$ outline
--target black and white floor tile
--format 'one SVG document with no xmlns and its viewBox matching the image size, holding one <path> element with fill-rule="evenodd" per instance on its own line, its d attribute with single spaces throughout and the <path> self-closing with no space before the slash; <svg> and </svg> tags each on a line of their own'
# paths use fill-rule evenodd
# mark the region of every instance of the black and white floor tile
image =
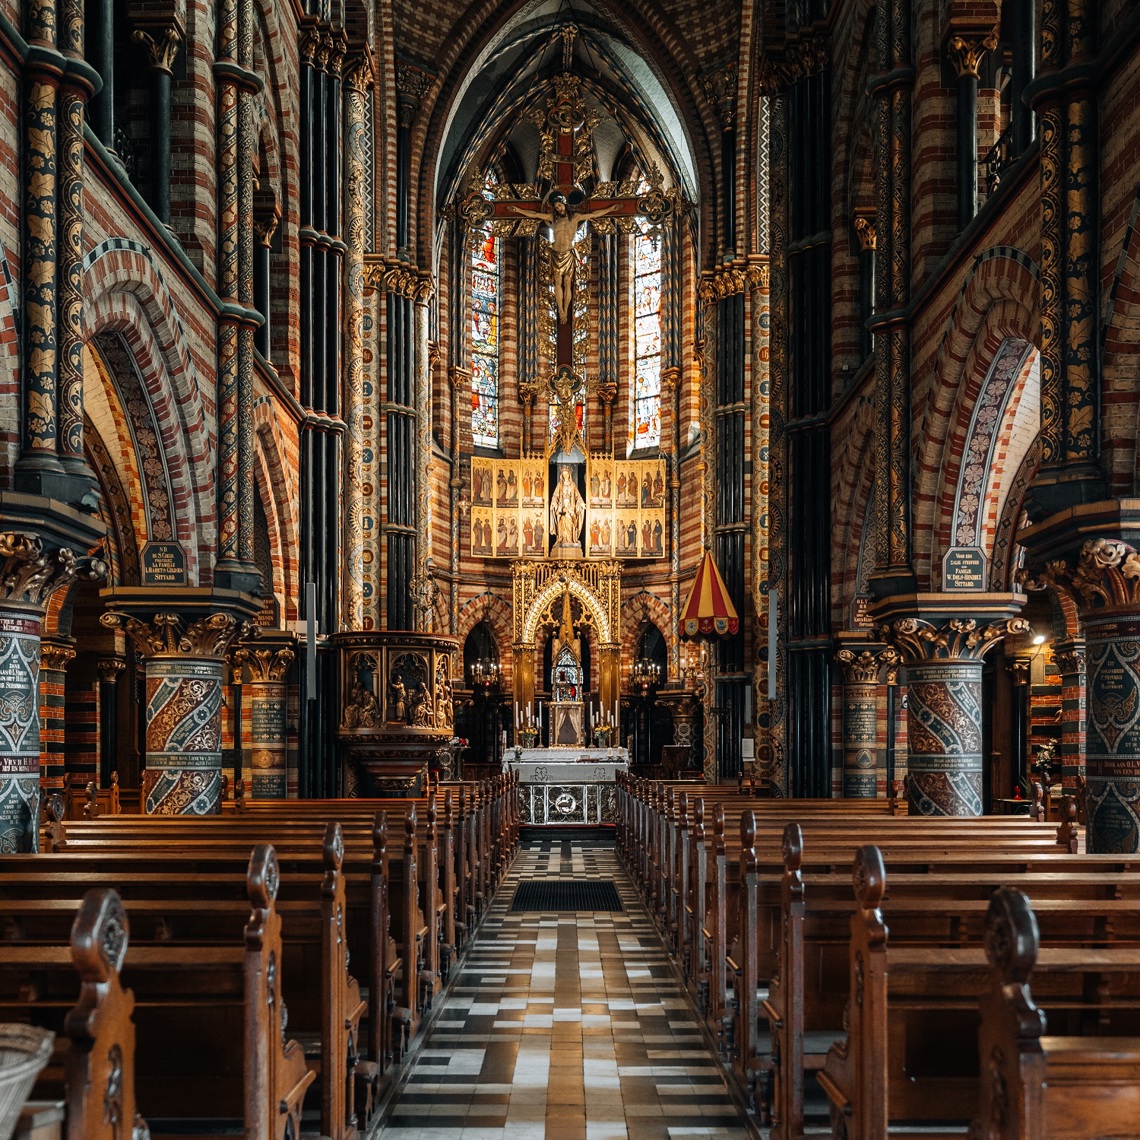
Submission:
<svg viewBox="0 0 1140 1140">
<path fill-rule="evenodd" d="M 454 987 L 386 1121 L 382 1136 L 386 1140 L 742 1140 L 750 1136 L 668 963 L 662 943 L 611 846 L 547 841 L 523 849 L 468 955 Z M 510 913 L 509 906 L 519 880 L 556 877 L 614 879 L 625 910 L 621 913 Z"/>
</svg>

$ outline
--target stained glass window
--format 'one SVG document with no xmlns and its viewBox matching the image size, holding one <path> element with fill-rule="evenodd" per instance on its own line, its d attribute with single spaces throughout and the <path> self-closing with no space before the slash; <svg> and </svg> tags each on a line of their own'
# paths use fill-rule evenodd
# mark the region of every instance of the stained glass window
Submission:
<svg viewBox="0 0 1140 1140">
<path fill-rule="evenodd" d="M 589 269 L 588 256 L 590 244 L 588 236 L 584 236 L 575 243 L 575 282 L 572 341 L 573 366 L 576 373 L 585 380 L 589 329 Z M 553 396 L 550 405 L 548 419 L 548 439 L 553 440 L 557 433 L 559 399 Z M 557 318 L 551 291 L 550 306 L 552 315 L 551 350 L 552 359 L 557 360 Z M 585 433 L 585 405 L 580 399 L 576 406 L 576 417 L 579 433 Z"/>
<path fill-rule="evenodd" d="M 470 355 L 472 375 L 472 428 L 474 445 L 497 448 L 499 441 L 499 394 L 500 241 L 488 225 L 475 232 L 471 258 L 471 328 Z"/>
<path fill-rule="evenodd" d="M 660 441 L 661 375 L 661 299 L 662 275 L 661 232 L 652 228 L 646 219 L 641 219 L 639 228 L 634 232 L 632 253 L 634 304 L 634 381 L 631 405 L 631 425 L 632 445 L 634 449 L 657 447 Z"/>
</svg>

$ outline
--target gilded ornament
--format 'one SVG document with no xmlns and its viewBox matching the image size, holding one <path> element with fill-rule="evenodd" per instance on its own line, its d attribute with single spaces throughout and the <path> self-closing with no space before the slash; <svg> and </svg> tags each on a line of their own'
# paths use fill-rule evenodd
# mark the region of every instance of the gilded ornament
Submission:
<svg viewBox="0 0 1140 1140">
<path fill-rule="evenodd" d="M 53 554 L 45 553 L 42 540 L 37 535 L 20 532 L 0 532 L 0 600 L 42 606 L 55 591 L 77 579 L 100 581 L 106 577 L 107 565 L 100 557 L 78 556 L 68 548 L 62 548 Z"/>
</svg>

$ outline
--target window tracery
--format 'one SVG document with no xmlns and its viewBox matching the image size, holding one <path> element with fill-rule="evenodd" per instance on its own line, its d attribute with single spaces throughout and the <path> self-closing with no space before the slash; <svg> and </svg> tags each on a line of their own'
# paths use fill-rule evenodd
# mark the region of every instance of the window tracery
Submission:
<svg viewBox="0 0 1140 1140">
<path fill-rule="evenodd" d="M 470 337 L 472 420 L 473 441 L 476 446 L 497 447 L 499 443 L 499 407 L 501 243 L 489 223 L 475 230 L 471 258 L 471 318 Z"/>
<path fill-rule="evenodd" d="M 633 382 L 630 403 L 630 445 L 633 450 L 659 447 L 660 441 L 661 382 L 661 349 L 662 233 L 643 218 L 632 236 L 631 260 L 633 284 L 633 335 L 634 361 Z"/>
</svg>

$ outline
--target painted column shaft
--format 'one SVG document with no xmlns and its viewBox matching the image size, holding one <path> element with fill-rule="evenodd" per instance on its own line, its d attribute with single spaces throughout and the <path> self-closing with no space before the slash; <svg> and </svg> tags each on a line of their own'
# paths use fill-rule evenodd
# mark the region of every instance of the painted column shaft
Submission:
<svg viewBox="0 0 1140 1140">
<path fill-rule="evenodd" d="M 1111 615 L 1101 618 L 1086 613 L 1084 620 L 1088 672 L 1087 775 L 1087 850 L 1091 853 L 1134 853 L 1140 850 L 1140 616 Z"/>
<path fill-rule="evenodd" d="M 73 646 L 54 642 L 42 642 L 40 650 L 40 671 L 39 675 L 41 775 L 42 786 L 46 794 L 64 791 L 66 783 L 65 730 L 65 688 L 67 663 L 76 656 Z"/>
<path fill-rule="evenodd" d="M 220 658 L 159 655 L 146 659 L 146 769 L 143 780 L 145 811 L 151 814 L 209 815 L 219 813 L 222 788 L 221 718 L 223 662 Z"/>
<path fill-rule="evenodd" d="M 909 815 L 977 816 L 982 814 L 982 775 L 983 771 L 981 705 L 982 661 L 951 659 L 910 664 L 907 685 L 907 721 L 909 748 Z"/>
<path fill-rule="evenodd" d="M 1055 657 L 1061 676 L 1062 695 L 1061 702 L 1061 729 L 1060 758 L 1062 785 L 1066 794 L 1076 794 L 1078 777 L 1086 776 L 1086 760 L 1085 756 L 1087 725 L 1086 674 L 1086 655 L 1084 642 L 1074 639 L 1054 646 Z"/>
<path fill-rule="evenodd" d="M 40 727 L 38 682 L 40 665 L 41 614 L 38 609 L 5 602 L 0 607 L 0 855 L 37 851 L 40 790 Z"/>
<path fill-rule="evenodd" d="M 251 778 L 251 798 L 256 799 L 285 799 L 287 794 L 286 781 L 286 721 L 287 695 L 285 682 L 276 680 L 254 680 L 246 683 L 250 704 Z"/>
<path fill-rule="evenodd" d="M 873 798 L 883 794 L 885 787 L 883 767 L 880 761 L 878 738 L 878 684 L 874 682 L 847 682 L 843 688 L 843 798 Z"/>
</svg>

